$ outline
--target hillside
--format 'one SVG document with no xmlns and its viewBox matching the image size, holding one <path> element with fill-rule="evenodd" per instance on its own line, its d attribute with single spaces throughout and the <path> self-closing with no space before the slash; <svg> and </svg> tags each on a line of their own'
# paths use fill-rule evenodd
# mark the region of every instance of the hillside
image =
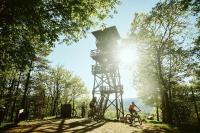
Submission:
<svg viewBox="0 0 200 133">
<path fill-rule="evenodd" d="M 149 106 L 144 104 L 140 98 L 124 98 L 123 101 L 125 111 L 128 111 L 128 107 L 131 102 L 134 101 L 137 106 L 142 110 L 142 112 L 148 113 L 152 113 L 151 112 L 153 108 L 154 107 Z"/>
</svg>

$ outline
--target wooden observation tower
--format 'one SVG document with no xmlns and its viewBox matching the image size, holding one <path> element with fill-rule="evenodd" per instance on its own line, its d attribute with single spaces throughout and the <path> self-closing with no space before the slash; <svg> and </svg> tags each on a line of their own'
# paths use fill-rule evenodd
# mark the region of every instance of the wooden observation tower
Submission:
<svg viewBox="0 0 200 133">
<path fill-rule="evenodd" d="M 92 32 L 96 39 L 96 45 L 97 49 L 95 50 L 91 50 L 91 58 L 96 61 L 95 65 L 92 65 L 92 73 L 94 76 L 93 94 L 93 98 L 96 97 L 97 99 L 97 109 L 102 117 L 104 117 L 104 115 L 107 109 L 111 106 L 113 106 L 116 110 L 116 116 L 119 121 L 119 117 L 124 117 L 123 101 L 122 97 L 123 91 L 123 86 L 121 85 L 119 69 L 119 59 L 117 58 L 118 52 L 117 48 L 118 46 L 117 42 L 120 38 L 120 36 L 115 26 L 111 26 L 113 27 L 105 28 L 104 30 L 100 30 Z"/>
</svg>

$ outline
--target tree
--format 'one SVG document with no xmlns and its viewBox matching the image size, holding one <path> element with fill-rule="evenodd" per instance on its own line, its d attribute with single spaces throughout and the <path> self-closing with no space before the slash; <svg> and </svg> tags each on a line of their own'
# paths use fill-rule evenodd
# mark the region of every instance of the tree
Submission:
<svg viewBox="0 0 200 133">
<path fill-rule="evenodd" d="M 132 23 L 131 34 L 130 36 L 141 43 L 142 43 L 141 48 L 143 48 L 143 51 L 150 51 L 147 58 L 143 61 L 147 61 L 146 65 L 141 67 L 145 68 L 148 64 L 149 61 L 152 68 L 148 68 L 147 70 L 152 70 L 148 73 L 152 73 L 155 81 L 158 86 L 153 89 L 159 88 L 161 103 L 162 117 L 164 122 L 172 123 L 172 94 L 174 86 L 172 85 L 177 83 L 180 78 L 180 74 L 184 74 L 184 68 L 186 67 L 185 62 L 187 58 L 186 51 L 182 47 L 187 36 L 184 36 L 184 29 L 186 29 L 186 12 L 182 12 L 182 7 L 178 1 L 168 0 L 163 1 L 158 3 L 152 10 L 149 14 L 135 14 L 135 17 Z"/>
<path fill-rule="evenodd" d="M 86 89 L 84 84 L 79 77 L 75 76 L 74 76 L 71 82 L 70 89 L 71 89 L 71 93 L 70 97 L 71 95 L 71 100 L 69 100 L 73 102 L 72 103 L 73 114 L 75 114 L 75 111 L 74 113 L 75 109 L 75 99 L 76 101 L 79 97 L 80 98 L 81 95 L 86 94 Z"/>
<path fill-rule="evenodd" d="M 48 66 L 48 62 L 45 58 L 51 51 L 55 44 L 55 42 L 64 42 L 68 45 L 79 40 L 81 37 L 85 36 L 87 31 L 92 27 L 98 24 L 98 22 L 109 16 L 111 11 L 115 9 L 115 6 L 120 2 L 117 0 L 111 0 L 113 1 L 105 0 L 98 1 L 82 0 L 83 1 L 73 0 L 68 1 L 62 0 L 36 0 L 38 1 L 32 0 L 27 1 L 25 0 L 14 0 L 10 1 L 4 0 L 0 0 L 0 64 L 0 103 L 7 106 L 6 112 L 11 114 L 11 120 L 13 119 L 13 115 L 16 110 L 20 108 L 25 108 L 26 111 L 29 106 L 31 98 L 39 96 L 39 92 L 45 88 L 40 81 L 39 86 L 34 85 L 36 84 L 34 73 L 39 71 L 46 70 Z M 33 91 L 36 95 L 31 95 Z M 51 83 L 52 87 L 56 84 Z M 57 86 L 57 90 L 59 90 L 59 86 Z"/>
<path fill-rule="evenodd" d="M 56 115 L 56 112 L 59 112 L 61 104 L 64 104 L 69 103 L 73 104 L 73 110 L 75 107 L 74 103 L 75 105 L 76 100 L 87 94 L 86 88 L 84 84 L 78 76 L 74 75 L 69 71 L 65 70 L 62 66 L 58 66 L 55 68 L 51 68 L 46 74 L 44 73 L 42 74 L 47 75 L 47 79 L 44 82 L 47 88 L 46 94 L 47 104 L 48 105 L 47 107 L 50 113 L 47 112 L 47 114 L 54 115 Z"/>
<path fill-rule="evenodd" d="M 97 24 L 97 22 L 102 20 L 108 16 L 110 11 L 114 9 L 119 2 L 118 0 L 92 0 L 94 1 L 88 0 L 67 0 L 50 0 L 46 1 L 42 0 L 28 0 L 30 1 L 22 0 L 14 0 L 10 1 L 4 0 L 0 0 L 0 58 L 0 72 L 4 71 L 8 69 L 16 68 L 22 70 L 28 65 L 29 66 L 34 59 L 36 55 L 36 50 L 45 47 L 53 47 L 55 42 L 61 39 L 67 44 L 70 44 L 71 42 L 78 41 L 81 37 L 85 36 L 87 31 L 93 26 Z"/>
<path fill-rule="evenodd" d="M 49 74 L 50 78 L 51 85 L 50 88 L 50 94 L 52 95 L 51 99 L 52 97 L 51 110 L 52 108 L 51 113 L 51 115 L 55 115 L 57 110 L 59 99 L 61 95 L 61 93 L 63 89 L 65 80 L 66 80 L 66 73 L 67 75 L 69 74 L 65 72 L 64 68 L 60 66 L 57 67 L 52 69 L 51 69 Z"/>
<path fill-rule="evenodd" d="M 31 77 L 33 72 L 38 69 L 42 69 L 41 66 L 47 66 L 45 58 L 51 51 L 52 47 L 54 47 L 55 42 L 61 41 L 67 44 L 71 44 L 73 42 L 78 41 L 81 37 L 85 36 L 90 27 L 94 26 L 98 22 L 102 20 L 108 16 L 110 11 L 114 9 L 115 5 L 120 1 L 116 0 L 110 1 L 106 0 L 98 1 L 97 0 L 93 1 L 88 0 L 78 1 L 79 0 L 71 1 L 65 1 L 51 0 L 47 1 L 41 0 L 32 0 L 28 1 L 22 0 L 14 0 L 10 1 L 4 0 L 0 0 L 0 60 L 0 77 L 1 103 L 5 104 L 6 95 L 8 90 L 10 96 L 12 95 L 8 101 L 12 101 L 13 92 L 15 92 L 15 89 L 22 91 L 21 108 L 26 108 L 27 100 L 31 87 L 32 77 Z M 15 79 L 9 76 L 14 70 L 16 73 Z M 23 77 L 23 81 L 17 81 L 19 75 Z M 15 110 L 15 103 L 14 101 L 12 112 Z M 17 95 L 21 96 L 19 93 L 15 93 L 14 100 Z M 22 88 L 16 87 L 16 83 L 18 86 L 22 85 Z"/>
</svg>

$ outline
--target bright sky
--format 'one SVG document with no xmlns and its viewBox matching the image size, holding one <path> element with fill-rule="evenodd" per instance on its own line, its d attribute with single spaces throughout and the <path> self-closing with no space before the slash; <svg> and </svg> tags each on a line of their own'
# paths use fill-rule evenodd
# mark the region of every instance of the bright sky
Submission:
<svg viewBox="0 0 200 133">
<path fill-rule="evenodd" d="M 95 37 L 90 33 L 88 33 L 87 37 L 81 40 L 77 43 L 71 44 L 73 45 L 68 46 L 64 44 L 56 45 L 56 46 L 53 51 L 48 57 L 48 58 L 53 66 L 59 65 L 63 65 L 66 69 L 71 71 L 75 74 L 81 77 L 91 94 L 91 91 L 93 87 L 93 76 L 91 72 L 91 66 L 95 63 L 90 56 L 90 51 L 94 49 L 96 49 L 95 41 Z M 107 27 L 109 27 L 115 25 L 117 28 L 119 33 L 122 38 L 126 38 L 127 35 L 130 30 L 130 25 L 136 12 L 147 12 L 151 10 L 159 0 L 123 0 L 121 4 L 117 8 L 118 13 L 114 15 L 114 18 L 106 20 L 105 23 Z M 131 71 L 133 70 L 128 69 L 127 66 L 121 66 L 120 69 L 122 80 L 122 84 L 124 87 L 124 92 L 123 97 L 126 98 L 132 98 L 137 97 L 137 93 L 134 88 L 133 85 L 133 77 Z M 122 58 L 125 58 L 126 55 L 122 55 Z M 95 30 L 97 29 L 91 29 L 91 31 Z M 137 60 L 137 56 L 136 58 L 132 60 Z M 137 67 L 133 67 L 134 70 Z"/>
</svg>

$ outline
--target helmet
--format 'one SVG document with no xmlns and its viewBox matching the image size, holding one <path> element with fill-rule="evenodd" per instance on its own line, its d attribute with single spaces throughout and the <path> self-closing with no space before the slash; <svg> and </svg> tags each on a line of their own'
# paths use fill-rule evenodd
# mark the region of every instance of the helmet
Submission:
<svg viewBox="0 0 200 133">
<path fill-rule="evenodd" d="M 133 101 L 132 104 L 135 104 Z"/>
</svg>

